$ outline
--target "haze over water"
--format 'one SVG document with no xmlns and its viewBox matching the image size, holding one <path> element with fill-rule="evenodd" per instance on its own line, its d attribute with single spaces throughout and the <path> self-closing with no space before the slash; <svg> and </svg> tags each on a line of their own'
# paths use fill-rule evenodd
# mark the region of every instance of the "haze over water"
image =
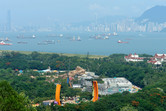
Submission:
<svg viewBox="0 0 166 111">
<path fill-rule="evenodd" d="M 108 55 L 116 53 L 122 53 L 126 54 L 133 53 L 143 54 L 144 53 L 153 55 L 156 53 L 166 53 L 166 33 L 159 33 L 155 32 L 151 33 L 118 33 L 118 36 L 110 36 L 109 39 L 99 39 L 89 38 L 95 34 L 96 33 L 79 32 L 81 33 L 75 32 L 69 32 L 63 33 L 63 37 L 48 37 L 48 35 L 52 35 L 54 34 L 58 35 L 62 33 L 60 33 L 56 32 L 55 33 L 51 32 L 52 33 L 41 32 L 43 33 L 23 33 L 24 36 L 30 37 L 34 34 L 36 35 L 36 39 L 28 38 L 17 38 L 17 36 L 21 33 L 6 33 L 8 34 L 3 33 L 0 38 L 5 37 L 3 38 L 7 37 L 12 41 L 8 41 L 14 45 L 8 46 L 0 46 L 0 50 L 6 50 L 27 51 L 34 51 L 47 52 L 64 53 L 83 54 L 87 54 L 87 52 L 92 55 Z M 39 43 L 44 43 L 44 41 L 51 41 L 54 40 L 56 44 L 50 44 L 44 45 L 46 44 L 39 45 Z M 74 35 L 76 39 L 79 35 L 81 39 L 81 41 L 73 41 L 72 39 Z M 121 40 L 129 43 L 117 43 L 119 39 L 120 40 Z M 26 44 L 18 43 L 16 42 L 27 42 Z"/>
<path fill-rule="evenodd" d="M 63 53 L 84 54 L 88 53 L 92 55 L 108 55 L 116 53 L 122 53 L 126 54 L 133 53 L 143 54 L 144 53 L 153 55 L 156 53 L 166 53 L 166 33 L 158 33 L 162 30 L 150 30 L 148 34 L 148 30 L 144 31 L 142 30 L 145 29 L 165 29 L 166 24 L 151 23 L 151 21 L 144 26 L 144 24 L 140 24 L 135 21 L 136 18 L 141 16 L 145 11 L 155 6 L 166 5 L 165 0 L 103 0 L 69 0 L 71 1 L 63 0 L 27 0 L 29 1 L 21 0 L 23 1 L 17 0 L 12 1 L 10 0 L 6 0 L 0 2 L 0 38 L 6 39 L 4 38 L 8 37 L 11 41 L 6 42 L 14 44 L 10 46 L 4 45 L 0 45 L 0 50 L 32 51 L 48 52 Z M 92 30 L 95 29 L 102 29 L 101 26 L 105 31 L 105 29 L 109 29 L 110 32 L 118 31 L 120 29 L 118 36 L 110 36 L 109 39 L 99 39 L 89 38 L 97 34 L 109 34 L 107 33 L 108 30 L 104 33 L 98 33 L 101 31 L 104 32 L 103 30 Z M 18 35 L 22 35 L 26 37 L 32 37 L 33 33 L 36 37 L 35 39 L 29 38 L 17 38 Z M 48 35 L 58 35 L 63 33 L 64 37 L 48 37 Z M 76 39 L 79 35 L 82 41 L 73 41 L 72 39 L 74 35 Z M 69 29 L 83 29 L 77 32 L 73 32 Z M 46 41 L 49 42 L 55 41 L 55 44 L 45 44 Z M 129 43 L 118 43 L 117 44 L 118 40 Z M 127 32 L 130 30 L 120 30 L 122 29 L 131 29 L 131 33 Z M 90 28 L 92 32 L 85 32 Z M 92 33 L 94 31 L 99 32 L 97 33 Z M 58 32 L 59 30 L 65 32 Z M 163 13 L 160 10 L 159 13 Z M 53 31 L 51 32 L 45 32 L 47 31 Z M 138 33 L 140 32 L 146 32 L 144 33 Z M 144 29 L 139 28 L 142 27 Z M 134 31 L 138 31 L 137 33 Z"/>
</svg>

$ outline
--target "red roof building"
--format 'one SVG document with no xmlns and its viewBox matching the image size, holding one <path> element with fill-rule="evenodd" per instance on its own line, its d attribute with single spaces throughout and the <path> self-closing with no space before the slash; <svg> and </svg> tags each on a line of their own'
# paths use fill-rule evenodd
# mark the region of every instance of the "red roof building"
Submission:
<svg viewBox="0 0 166 111">
<path fill-rule="evenodd" d="M 159 65 L 163 64 L 159 61 L 149 61 L 147 62 L 155 65 Z"/>
<path fill-rule="evenodd" d="M 142 57 L 138 57 L 140 56 L 135 53 L 133 56 L 133 54 L 129 54 L 129 55 L 124 57 L 127 62 L 132 61 L 132 62 L 136 62 L 143 61 L 145 59 Z"/>
<path fill-rule="evenodd" d="M 150 61 L 147 62 L 150 63 L 157 65 L 161 65 L 163 63 L 161 62 L 166 62 L 166 54 L 155 54 L 154 57 L 150 58 Z"/>
</svg>

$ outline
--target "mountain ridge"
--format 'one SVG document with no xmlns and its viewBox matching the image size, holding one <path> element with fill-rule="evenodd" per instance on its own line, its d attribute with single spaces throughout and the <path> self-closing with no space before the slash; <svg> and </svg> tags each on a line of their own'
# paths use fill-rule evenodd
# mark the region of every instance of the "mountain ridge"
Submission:
<svg viewBox="0 0 166 111">
<path fill-rule="evenodd" d="M 136 19 L 136 22 L 143 23 L 153 22 L 156 23 L 162 23 L 166 22 L 166 13 L 165 15 L 166 10 L 166 6 L 155 6 L 145 11 L 141 16 Z"/>
</svg>

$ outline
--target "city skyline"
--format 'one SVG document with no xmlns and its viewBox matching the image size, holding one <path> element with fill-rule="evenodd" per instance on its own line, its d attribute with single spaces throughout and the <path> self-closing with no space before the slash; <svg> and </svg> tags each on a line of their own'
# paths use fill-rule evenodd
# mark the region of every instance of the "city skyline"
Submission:
<svg viewBox="0 0 166 111">
<path fill-rule="evenodd" d="M 166 5 L 166 0 L 151 0 L 149 3 L 149 0 L 139 0 L 141 1 L 133 0 L 115 0 L 101 0 L 103 1 L 97 0 L 90 0 L 92 1 L 86 0 L 82 1 L 78 0 L 72 0 L 68 1 L 62 0 L 61 1 L 57 0 L 42 0 L 44 1 L 37 0 L 33 1 L 33 0 L 26 1 L 24 0 L 20 1 L 20 0 L 11 1 L 7 0 L 3 1 L 1 0 L 0 9 L 0 23 L 4 23 L 8 21 L 4 20 L 6 19 L 6 13 L 9 9 L 11 12 L 12 20 L 12 24 L 21 25 L 28 25 L 32 24 L 37 25 L 41 24 L 46 25 L 44 24 L 61 23 L 74 23 L 88 21 L 92 20 L 95 21 L 96 17 L 101 18 L 107 16 L 120 16 L 133 17 L 137 17 L 141 15 L 144 11 L 157 5 Z"/>
</svg>

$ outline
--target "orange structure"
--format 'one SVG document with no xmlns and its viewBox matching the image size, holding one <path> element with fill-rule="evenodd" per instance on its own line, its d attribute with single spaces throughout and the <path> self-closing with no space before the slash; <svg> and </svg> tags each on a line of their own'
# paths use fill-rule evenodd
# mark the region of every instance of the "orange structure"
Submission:
<svg viewBox="0 0 166 111">
<path fill-rule="evenodd" d="M 59 84 L 57 84 L 56 87 L 55 99 L 58 103 L 58 105 L 61 105 L 60 100 L 60 95 L 61 85 Z"/>
<path fill-rule="evenodd" d="M 98 85 L 97 81 L 93 81 L 93 95 L 92 93 L 93 98 L 92 101 L 94 102 L 98 100 Z"/>
</svg>

